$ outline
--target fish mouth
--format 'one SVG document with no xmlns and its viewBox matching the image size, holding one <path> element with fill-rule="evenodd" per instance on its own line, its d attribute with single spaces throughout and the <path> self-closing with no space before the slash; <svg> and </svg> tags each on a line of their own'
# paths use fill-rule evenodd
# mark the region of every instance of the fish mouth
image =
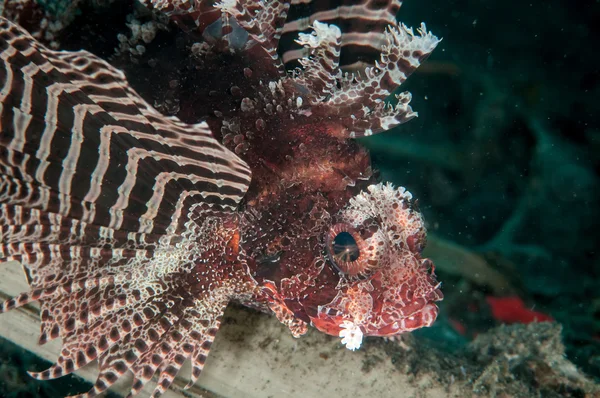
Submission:
<svg viewBox="0 0 600 398">
<path fill-rule="evenodd" d="M 383 316 L 378 316 L 380 322 L 373 322 L 361 323 L 339 313 L 333 314 L 322 312 L 316 317 L 310 317 L 312 325 L 322 332 L 342 338 L 341 342 L 349 349 L 353 351 L 360 348 L 364 336 L 368 336 L 389 337 L 412 331 L 424 327 L 429 327 L 434 323 L 438 315 L 439 309 L 435 303 L 430 301 L 426 303 L 423 307 L 415 311 L 408 316 L 400 317 L 394 320 L 382 323 Z"/>
<path fill-rule="evenodd" d="M 337 336 L 343 328 L 344 323 L 350 322 L 361 328 L 362 333 L 366 336 L 374 336 L 387 337 L 415 330 L 424 327 L 430 327 L 435 321 L 439 312 L 438 306 L 433 302 L 428 302 L 421 308 L 406 316 L 396 318 L 387 322 L 367 323 L 362 323 L 341 314 L 331 315 L 325 313 L 321 313 L 316 317 L 310 317 L 312 325 L 319 330 L 327 334 Z"/>
<path fill-rule="evenodd" d="M 429 302 L 423 308 L 407 317 L 401 318 L 394 322 L 375 328 L 370 324 L 360 324 L 348 319 L 341 315 L 332 315 L 320 314 L 316 317 L 311 317 L 311 323 L 319 330 L 328 334 L 337 336 L 341 338 L 341 343 L 349 349 L 353 351 L 359 349 L 362 344 L 364 336 L 371 336 L 390 337 L 424 327 L 431 326 L 437 317 L 439 309 L 436 304 Z"/>
</svg>

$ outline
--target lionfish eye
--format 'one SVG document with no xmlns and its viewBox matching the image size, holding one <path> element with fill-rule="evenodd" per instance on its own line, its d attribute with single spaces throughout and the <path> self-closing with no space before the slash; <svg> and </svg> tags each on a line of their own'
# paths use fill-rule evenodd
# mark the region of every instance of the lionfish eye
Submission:
<svg viewBox="0 0 600 398">
<path fill-rule="evenodd" d="M 365 268 L 365 259 L 362 252 L 365 248 L 365 243 L 357 232 L 351 226 L 342 223 L 332 226 L 327 236 L 326 248 L 329 259 L 333 266 L 339 271 L 351 277 L 355 277 L 363 272 Z"/>
<path fill-rule="evenodd" d="M 332 242 L 331 251 L 331 255 L 336 263 L 345 262 L 352 262 L 357 260 L 360 255 L 360 251 L 358 245 L 356 241 L 350 233 L 344 231 L 336 235 Z"/>
</svg>

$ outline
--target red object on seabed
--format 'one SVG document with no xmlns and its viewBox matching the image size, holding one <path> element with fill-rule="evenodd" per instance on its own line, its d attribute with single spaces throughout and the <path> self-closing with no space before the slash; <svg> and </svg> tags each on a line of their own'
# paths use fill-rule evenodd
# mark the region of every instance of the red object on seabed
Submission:
<svg viewBox="0 0 600 398">
<path fill-rule="evenodd" d="M 554 319 L 550 316 L 546 314 L 526 308 L 522 299 L 516 296 L 506 297 L 499 297 L 487 296 L 486 300 L 491 308 L 493 317 L 497 320 L 507 324 L 519 323 L 528 324 L 526 323 L 536 322 L 553 321 Z"/>
</svg>

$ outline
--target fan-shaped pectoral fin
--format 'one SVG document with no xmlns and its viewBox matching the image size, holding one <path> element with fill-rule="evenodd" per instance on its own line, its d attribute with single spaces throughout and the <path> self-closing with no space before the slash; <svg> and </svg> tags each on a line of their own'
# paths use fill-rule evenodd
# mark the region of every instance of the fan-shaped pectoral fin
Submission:
<svg viewBox="0 0 600 398">
<path fill-rule="evenodd" d="M 189 285 L 175 284 L 163 292 L 157 290 L 146 296 L 135 286 L 128 294 L 131 299 L 118 302 L 111 308 L 92 309 L 87 315 L 87 323 L 81 323 L 81 313 L 71 316 L 79 320 L 73 322 L 73 327 L 66 327 L 64 323 L 54 328 L 63 340 L 63 346 L 57 362 L 48 369 L 40 372 L 30 372 L 31 377 L 42 380 L 53 379 L 73 372 L 97 358 L 100 371 L 96 381 L 89 391 L 75 397 L 88 398 L 96 396 L 109 388 L 129 370 L 135 375 L 129 396 L 135 396 L 156 374 L 158 382 L 151 396 L 158 397 L 170 387 L 186 359 L 191 361 L 191 377 L 186 389 L 195 384 L 199 377 L 221 322 L 222 316 L 231 296 L 230 289 L 222 285 L 210 291 L 203 291 L 196 297 L 190 294 Z M 59 301 L 69 302 L 70 297 L 62 297 L 62 300 L 54 299 L 42 303 L 42 312 L 47 314 L 54 308 L 60 307 Z M 96 298 L 105 304 L 109 299 L 109 291 L 105 290 Z M 42 324 L 43 328 L 53 321 L 49 318 Z M 186 288 L 187 292 L 181 296 L 176 293 Z M 167 284 L 177 281 L 167 280 Z"/>
</svg>

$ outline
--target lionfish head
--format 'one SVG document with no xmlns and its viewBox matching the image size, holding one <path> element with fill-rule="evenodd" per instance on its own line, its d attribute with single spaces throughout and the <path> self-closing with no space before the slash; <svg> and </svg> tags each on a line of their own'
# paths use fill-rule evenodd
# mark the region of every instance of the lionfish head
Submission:
<svg viewBox="0 0 600 398">
<path fill-rule="evenodd" d="M 376 184 L 351 199 L 348 205 L 333 218 L 324 238 L 326 260 L 337 273 L 339 281 L 335 288 L 336 294 L 332 301 L 306 303 L 312 324 L 323 332 L 341 337 L 348 348 L 354 349 L 359 347 L 363 336 L 390 336 L 432 325 L 437 316 L 438 309 L 435 303 L 443 298 L 440 288 L 435 276 L 433 263 L 428 259 L 421 258 L 421 252 L 425 244 L 426 233 L 422 217 L 412 202 L 412 195 L 402 187 L 395 189 L 389 184 Z"/>
</svg>

